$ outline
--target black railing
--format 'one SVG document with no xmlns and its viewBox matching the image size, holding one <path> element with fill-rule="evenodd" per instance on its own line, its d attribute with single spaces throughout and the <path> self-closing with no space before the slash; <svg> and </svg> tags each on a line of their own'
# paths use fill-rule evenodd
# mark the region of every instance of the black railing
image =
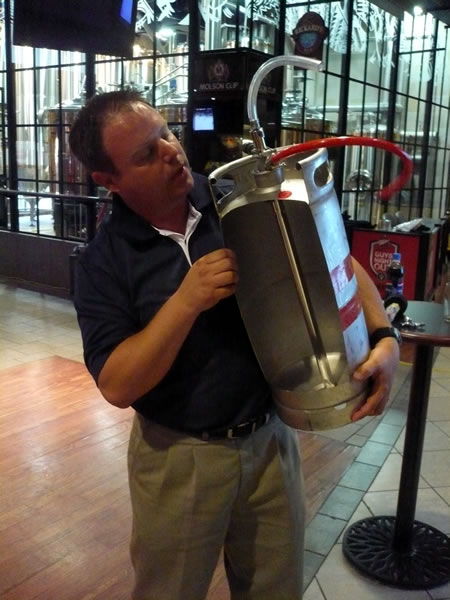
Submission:
<svg viewBox="0 0 450 600">
<path fill-rule="evenodd" d="M 45 192 L 4 189 L 0 188 L 0 207 L 4 207 L 0 212 L 3 217 L 0 222 L 0 229 L 17 232 L 23 232 L 61 239 L 79 240 L 86 243 L 93 239 L 100 221 L 108 204 L 111 204 L 112 200 L 109 196 L 87 196 L 72 194 L 61 194 Z M 8 223 L 8 199 L 11 213 L 13 207 L 17 207 L 18 196 L 36 199 L 36 212 L 37 232 L 21 230 L 18 221 Z M 46 234 L 39 231 L 39 215 L 39 198 L 51 198 L 53 203 L 54 234 Z"/>
</svg>

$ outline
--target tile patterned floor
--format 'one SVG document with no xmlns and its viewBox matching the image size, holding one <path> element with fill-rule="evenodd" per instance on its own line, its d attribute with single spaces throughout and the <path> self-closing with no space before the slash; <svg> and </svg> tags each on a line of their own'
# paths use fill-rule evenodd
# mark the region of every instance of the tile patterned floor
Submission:
<svg viewBox="0 0 450 600">
<path fill-rule="evenodd" d="M 450 600 L 450 585 L 423 591 L 406 591 L 383 586 L 360 575 L 345 559 L 342 552 L 342 535 L 349 524 L 366 516 L 395 513 L 411 370 L 410 365 L 401 363 L 396 376 L 391 403 L 384 415 L 320 434 L 361 447 L 357 458 L 338 483 L 307 528 L 305 553 L 307 588 L 303 600 L 376 600 Z M 66 300 L 18 288 L 0 279 L 0 369 L 55 355 L 82 361 L 81 340 L 72 303 Z M 416 517 L 450 535 L 450 348 L 439 349 L 434 365 L 417 505 Z"/>
<path fill-rule="evenodd" d="M 352 425 L 327 433 L 349 443 L 355 443 L 362 448 L 357 458 L 338 483 L 309 526 L 306 541 L 309 583 L 303 600 L 347 600 L 352 597 L 361 600 L 383 599 L 390 600 L 450 600 L 450 584 L 424 591 L 406 591 L 382 585 L 359 574 L 346 560 L 342 551 L 343 531 L 352 523 L 365 517 L 395 514 L 402 456 L 411 369 L 409 365 L 401 364 L 397 374 L 390 405 L 384 415 L 371 421 L 355 433 Z M 450 348 L 441 348 L 436 355 L 433 369 L 416 512 L 416 519 L 435 527 L 448 535 L 450 529 Z"/>
</svg>

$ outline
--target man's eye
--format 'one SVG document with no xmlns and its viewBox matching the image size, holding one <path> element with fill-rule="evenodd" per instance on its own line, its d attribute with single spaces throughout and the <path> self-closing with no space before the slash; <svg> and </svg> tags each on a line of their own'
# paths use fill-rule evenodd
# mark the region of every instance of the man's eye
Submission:
<svg viewBox="0 0 450 600">
<path fill-rule="evenodd" d="M 149 160 L 153 158 L 155 151 L 155 149 L 153 148 L 149 148 L 146 152 L 141 154 L 138 158 L 138 162 L 141 163 L 147 162 Z"/>
</svg>

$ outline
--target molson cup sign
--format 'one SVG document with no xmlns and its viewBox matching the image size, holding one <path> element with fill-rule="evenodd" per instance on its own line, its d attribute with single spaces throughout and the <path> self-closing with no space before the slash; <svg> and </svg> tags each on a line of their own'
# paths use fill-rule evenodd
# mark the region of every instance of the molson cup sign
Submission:
<svg viewBox="0 0 450 600">
<path fill-rule="evenodd" d="M 384 294 L 387 281 L 387 269 L 392 259 L 392 255 L 399 250 L 399 245 L 388 239 L 378 239 L 370 242 L 369 265 L 371 270 L 375 276 L 375 283 L 382 297 L 384 297 Z"/>
</svg>

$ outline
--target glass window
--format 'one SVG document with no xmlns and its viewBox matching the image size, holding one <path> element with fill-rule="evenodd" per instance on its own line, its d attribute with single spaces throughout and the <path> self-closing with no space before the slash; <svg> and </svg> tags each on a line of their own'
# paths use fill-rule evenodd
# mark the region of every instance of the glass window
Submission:
<svg viewBox="0 0 450 600">
<path fill-rule="evenodd" d="M 99 92 L 107 92 L 122 88 L 124 84 L 123 62 L 119 60 L 112 61 L 107 61 L 97 62 L 95 66 L 95 70 L 96 86 Z"/>
<path fill-rule="evenodd" d="M 333 75 L 329 75 L 325 78 L 324 76 L 319 74 L 318 81 L 320 82 L 323 78 L 324 86 L 324 94 L 325 102 L 323 102 L 323 110 L 326 121 L 326 130 L 333 134 L 338 133 L 339 121 L 339 112 L 340 106 L 339 102 L 341 90 L 342 82 L 341 78 Z M 320 98 L 320 94 L 318 94 L 318 98 Z"/>
<path fill-rule="evenodd" d="M 156 0 L 155 20 L 156 53 L 161 54 L 183 53 L 188 51 L 189 23 L 189 8 L 187 0 Z"/>
<path fill-rule="evenodd" d="M 36 154 L 35 134 L 33 126 L 19 126 L 17 129 L 17 152 L 18 174 L 19 179 L 25 179 L 34 181 L 35 177 Z"/>
<path fill-rule="evenodd" d="M 60 55 L 58 50 L 52 50 L 48 48 L 34 48 L 35 67 L 49 67 L 58 65 Z"/>
<path fill-rule="evenodd" d="M 38 151 L 38 178 L 43 181 L 49 181 L 49 186 L 47 191 L 55 193 L 59 191 L 58 186 L 59 173 L 58 169 L 59 161 L 59 140 L 60 136 L 59 131 L 59 127 L 49 125 L 38 128 L 38 138 L 39 142 Z M 46 113 L 46 118 L 49 123 L 53 123 L 54 113 L 57 111 L 51 110 Z"/>
<path fill-rule="evenodd" d="M 153 72 L 153 59 L 142 58 L 126 61 L 124 61 L 123 66 L 124 77 L 125 85 L 130 88 L 139 91 L 152 104 Z"/>
<path fill-rule="evenodd" d="M 427 91 L 427 84 L 430 80 L 432 72 L 431 68 L 432 62 L 432 55 L 431 51 L 434 47 L 434 39 L 433 35 L 435 22 L 431 15 L 422 15 L 414 17 L 406 12 L 402 22 L 400 40 L 400 74 L 398 88 L 400 92 L 425 99 Z"/>
<path fill-rule="evenodd" d="M 0 21 L 0 69 L 5 70 L 6 68 L 6 60 L 5 41 L 5 36 L 3 33 L 3 21 Z"/>
<path fill-rule="evenodd" d="M 4 88 L 0 88 L 0 156 L 0 181 L 2 186 L 6 181 L 7 159 L 7 141 L 8 137 L 6 129 L 6 114 L 5 93 Z"/>
<path fill-rule="evenodd" d="M 161 57 L 156 60 L 155 89 L 155 93 L 154 97 L 155 105 L 162 113 L 165 119 L 169 122 L 175 122 L 186 121 L 186 111 L 188 88 L 188 63 L 187 56 L 178 56 Z"/>
<path fill-rule="evenodd" d="M 23 69 L 32 68 L 34 65 L 34 53 L 33 48 L 24 46 L 13 46 L 13 60 L 15 64 L 16 69 Z"/>
<path fill-rule="evenodd" d="M 258 17 L 256 15 L 257 10 L 255 7 L 255 15 L 253 15 L 253 2 L 250 0 L 239 0 L 238 5 L 238 11 L 237 11 L 239 22 L 239 39 L 238 43 L 239 47 L 243 47 L 247 48 L 250 47 L 251 41 L 251 36 L 254 35 L 252 42 L 254 48 L 258 49 L 259 44 L 261 52 L 263 49 L 262 37 L 258 34 L 262 33 L 253 23 L 253 19 Z"/>
<path fill-rule="evenodd" d="M 34 105 L 35 94 L 34 83 L 34 70 L 29 69 L 25 70 L 16 71 L 15 77 L 16 97 L 16 120 L 18 124 L 32 124 L 34 121 L 34 116 L 35 112 Z"/>
<path fill-rule="evenodd" d="M 35 66 L 41 67 L 54 66 L 58 65 L 59 59 L 59 54 L 58 50 L 53 49 L 39 48 L 34 49 L 35 62 Z"/>
<path fill-rule="evenodd" d="M 352 130 L 348 132 L 355 135 L 362 135 L 363 128 L 364 110 L 365 86 L 361 83 L 353 81 L 350 81 L 349 85 L 348 106 L 348 124 L 351 124 Z"/>
<path fill-rule="evenodd" d="M 436 64 L 434 96 L 433 97 L 436 102 L 440 102 L 444 106 L 448 107 L 450 100 L 450 79 L 448 76 L 448 70 L 450 63 L 450 54 L 449 50 L 450 46 L 450 39 L 449 28 L 440 23 L 438 30 L 438 37 L 437 46 L 438 50 L 436 54 Z"/>
<path fill-rule="evenodd" d="M 441 186 L 443 167 L 442 160 L 443 156 L 442 151 L 438 151 L 435 145 L 430 145 L 428 149 L 428 155 L 426 177 L 426 181 L 425 186 L 428 188 L 439 187 Z"/>
<path fill-rule="evenodd" d="M 350 77 L 361 80 L 374 85 L 389 87 L 392 66 L 394 43 L 397 36 L 397 19 L 389 13 L 384 11 L 375 5 L 368 3 L 354 2 L 353 6 L 352 33 L 352 52 L 350 70 Z"/>
<path fill-rule="evenodd" d="M 59 122 L 59 116 L 56 111 L 57 108 L 59 103 L 59 86 L 58 88 L 59 75 L 57 67 L 53 67 L 49 68 L 42 68 L 35 71 L 35 82 L 36 87 L 35 91 L 36 97 L 36 111 L 39 119 L 43 118 L 45 121 L 46 111 L 51 110 L 56 112 L 52 122 Z M 31 102 L 30 97 L 26 101 Z"/>
<path fill-rule="evenodd" d="M 440 128 L 441 112 L 441 107 L 433 104 L 431 113 L 430 130 L 430 135 L 434 136 L 436 134 L 437 138 L 436 144 L 439 145 L 439 137 L 438 133 Z"/>
<path fill-rule="evenodd" d="M 69 51 L 63 50 L 60 54 L 60 64 L 79 64 L 85 62 L 85 53 L 80 52 L 76 51 Z"/>
<path fill-rule="evenodd" d="M 57 180 L 57 172 L 56 168 L 57 160 L 57 151 L 55 141 L 57 138 L 57 128 L 52 126 L 39 126 L 37 129 L 37 138 L 38 142 L 37 146 L 38 154 L 37 158 L 38 164 L 37 178 L 42 182 L 47 182 L 51 181 L 56 184 Z M 43 191 L 49 192 L 51 188 L 47 187 Z"/>
<path fill-rule="evenodd" d="M 200 50 L 213 50 L 236 47 L 236 21 L 239 13 L 236 0 L 199 0 L 200 42 Z"/>
<path fill-rule="evenodd" d="M 236 48 L 250 48 L 264 53 L 275 54 L 276 37 L 279 26 L 280 12 L 280 0 L 199 0 L 200 44 L 200 50 L 212 50 Z"/>
<path fill-rule="evenodd" d="M 61 97 L 59 101 L 65 109 L 71 107 L 75 106 L 79 109 L 84 102 L 84 97 L 85 91 L 84 87 L 85 79 L 85 64 L 76 64 L 70 66 L 62 67 L 59 72 L 60 82 L 59 81 Z"/>
<path fill-rule="evenodd" d="M 448 99 L 448 88 L 449 90 L 448 81 L 449 78 L 444 76 L 445 68 L 445 48 L 438 48 L 436 53 L 435 74 L 435 83 L 433 89 L 433 98 L 432 98 L 434 102 L 446 104 L 445 100 L 446 96 Z"/>
<path fill-rule="evenodd" d="M 239 47 L 248 47 L 247 39 L 249 34 L 248 29 L 248 23 L 252 20 L 252 41 L 251 45 L 252 49 L 271 54 L 275 54 L 275 49 L 276 35 L 279 27 L 280 11 L 279 0 L 254 0 L 251 2 L 247 0 L 241 0 L 240 19 L 243 23 L 239 35 Z"/>
</svg>

